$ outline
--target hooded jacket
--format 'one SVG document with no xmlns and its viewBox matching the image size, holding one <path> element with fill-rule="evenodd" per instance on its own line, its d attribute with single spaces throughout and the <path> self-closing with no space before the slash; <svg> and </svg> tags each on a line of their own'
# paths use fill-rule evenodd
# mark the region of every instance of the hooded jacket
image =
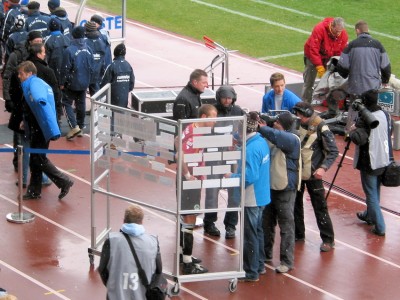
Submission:
<svg viewBox="0 0 400 300">
<path fill-rule="evenodd" d="M 91 81 L 91 78 L 94 66 L 94 61 L 92 52 L 86 44 L 84 37 L 79 39 L 73 39 L 70 46 L 66 48 L 64 52 L 60 80 L 60 85 L 73 91 L 85 91 L 88 87 Z"/>
<path fill-rule="evenodd" d="M 124 56 L 116 56 L 111 64 L 107 68 L 101 82 L 101 88 L 108 83 L 112 84 L 111 85 L 111 104 L 122 107 L 127 107 L 129 99 L 129 93 L 134 87 L 135 82 L 135 78 L 133 70 L 131 66 L 128 61 L 126 61 Z"/>
<path fill-rule="evenodd" d="M 106 45 L 100 36 L 100 31 L 94 31 L 86 32 L 86 38 L 87 36 L 86 43 L 89 48 L 90 48 L 93 55 L 94 61 L 94 66 L 92 75 L 91 79 L 91 83 L 99 83 L 105 71 L 106 67 L 105 63 Z"/>
<path fill-rule="evenodd" d="M 52 31 L 45 41 L 46 54 L 46 58 L 49 66 L 54 72 L 58 82 L 62 81 L 61 80 L 61 71 L 63 59 L 63 54 L 65 49 L 71 44 L 71 40 L 66 36 L 61 33 L 61 31 Z"/>
<path fill-rule="evenodd" d="M 264 206 L 270 203 L 270 150 L 264 138 L 258 133 L 257 133 L 247 135 L 246 148 L 245 192 L 245 197 L 244 206 L 249 207 Z M 231 175 L 231 178 L 240 178 L 241 172 L 241 164 L 239 164 L 238 172 Z"/>
</svg>

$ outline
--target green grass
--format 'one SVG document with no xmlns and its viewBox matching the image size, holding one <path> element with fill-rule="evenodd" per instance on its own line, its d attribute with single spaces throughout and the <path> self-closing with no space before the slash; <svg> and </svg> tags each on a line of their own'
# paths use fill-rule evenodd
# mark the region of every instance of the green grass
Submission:
<svg viewBox="0 0 400 300">
<path fill-rule="evenodd" d="M 253 57 L 268 57 L 291 53 L 301 52 L 308 34 L 274 25 L 267 22 L 275 22 L 310 33 L 314 25 L 327 16 L 342 16 L 348 25 L 347 30 L 351 40 L 355 38 L 354 25 L 360 18 L 369 22 L 370 30 L 394 36 L 394 38 L 386 37 L 372 32 L 373 37 L 381 41 L 388 53 L 392 63 L 392 72 L 400 77 L 400 67 L 396 60 L 400 55 L 400 26 L 397 26 L 400 13 L 400 5 L 388 0 L 338 0 L 334 1 L 322 0 L 272 0 L 268 1 L 236 0 L 158 0 L 128 0 L 127 5 L 127 12 L 128 18 L 200 40 L 206 35 L 228 48 L 236 50 Z M 303 66 L 302 54 L 278 58 L 267 58 L 266 61 L 302 72 Z M 110 7 L 109 0 L 89 1 L 89 5 L 107 11 L 119 14 L 121 9 L 116 5 Z M 197 2 L 209 4 L 233 11 L 229 12 L 202 4 Z M 300 13 L 276 7 L 269 4 L 276 5 L 299 11 Z"/>
</svg>

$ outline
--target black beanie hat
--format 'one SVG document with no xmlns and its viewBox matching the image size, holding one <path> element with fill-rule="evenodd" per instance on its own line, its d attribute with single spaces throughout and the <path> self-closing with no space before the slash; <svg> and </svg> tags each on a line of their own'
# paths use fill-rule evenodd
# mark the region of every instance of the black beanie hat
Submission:
<svg viewBox="0 0 400 300">
<path fill-rule="evenodd" d="M 125 56 L 126 54 L 126 46 L 122 43 L 120 44 L 119 44 L 115 47 L 114 52 L 114 56 Z"/>
<path fill-rule="evenodd" d="M 40 31 L 33 31 L 29 32 L 27 40 L 29 41 L 27 42 L 29 42 L 37 38 L 42 38 L 42 35 Z"/>
<path fill-rule="evenodd" d="M 51 32 L 55 31 L 59 31 L 61 27 L 61 24 L 59 20 L 55 18 L 51 18 L 50 23 L 49 21 L 48 27 Z"/>
<path fill-rule="evenodd" d="M 72 36 L 74 39 L 78 39 L 86 37 L 85 36 L 85 30 L 83 26 L 76 26 L 78 27 L 74 27 L 72 31 Z"/>
<path fill-rule="evenodd" d="M 282 126 L 285 131 L 287 131 L 291 129 L 293 124 L 294 119 L 293 118 L 291 113 L 289 112 L 282 112 L 277 116 L 277 120 Z"/>
<path fill-rule="evenodd" d="M 94 14 L 91 18 L 90 21 L 94 22 L 100 25 L 101 27 L 103 24 L 103 22 L 104 20 L 102 16 L 98 14 Z"/>
</svg>

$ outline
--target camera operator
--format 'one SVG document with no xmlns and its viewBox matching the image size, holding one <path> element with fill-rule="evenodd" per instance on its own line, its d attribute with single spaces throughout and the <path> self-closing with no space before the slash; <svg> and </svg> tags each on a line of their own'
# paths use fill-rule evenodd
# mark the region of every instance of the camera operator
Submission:
<svg viewBox="0 0 400 300">
<path fill-rule="evenodd" d="M 372 228 L 371 232 L 379 236 L 385 236 L 385 223 L 380 206 L 380 195 L 381 177 L 385 168 L 389 163 L 389 158 L 390 128 L 392 128 L 389 115 L 378 106 L 378 94 L 377 90 L 369 90 L 361 95 L 361 103 L 357 99 L 353 104 L 353 109 L 359 112 L 359 117 L 355 124 L 350 128 L 349 137 L 356 146 L 354 161 L 354 165 L 360 172 L 362 188 L 366 196 L 367 209 L 362 212 L 357 212 L 357 217 L 370 225 L 376 225 Z M 378 125 L 376 121 L 380 121 Z"/>
<path fill-rule="evenodd" d="M 329 252 L 334 246 L 334 232 L 325 197 L 325 190 L 323 186 L 322 178 L 337 158 L 338 152 L 334 136 L 322 119 L 315 113 L 311 105 L 306 102 L 298 102 L 293 108 L 294 113 L 300 118 L 301 125 L 300 131 L 302 166 L 302 179 L 300 189 L 297 193 L 295 203 L 295 240 L 305 240 L 305 234 L 303 200 L 303 195 L 306 186 L 307 188 L 314 211 L 322 242 L 319 249 L 323 252 Z"/>
<path fill-rule="evenodd" d="M 294 246 L 295 242 L 294 205 L 297 191 L 299 184 L 299 179 L 300 140 L 298 136 L 292 132 L 294 120 L 290 112 L 283 112 L 278 115 L 273 123 L 273 129 L 264 123 L 260 123 L 260 127 L 259 131 L 264 138 L 266 138 L 270 147 L 271 157 L 271 174 L 270 178 L 271 192 L 271 203 L 265 207 L 263 214 L 264 248 L 266 261 L 271 261 L 275 236 L 275 228 L 278 221 L 281 239 L 280 246 L 280 265 L 276 268 L 276 272 L 281 273 L 285 273 L 292 269 L 294 264 Z"/>
</svg>

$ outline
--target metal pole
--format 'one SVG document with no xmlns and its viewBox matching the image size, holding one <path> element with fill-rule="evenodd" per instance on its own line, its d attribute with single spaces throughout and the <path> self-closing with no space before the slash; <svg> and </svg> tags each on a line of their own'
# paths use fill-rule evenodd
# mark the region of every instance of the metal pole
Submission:
<svg viewBox="0 0 400 300">
<path fill-rule="evenodd" d="M 226 84 L 229 85 L 229 53 L 227 49 L 225 48 L 224 47 L 225 57 L 225 70 L 226 80 Z"/>
<path fill-rule="evenodd" d="M 9 213 L 6 217 L 9 222 L 22 224 L 25 223 L 31 222 L 33 221 L 35 217 L 32 213 L 26 212 L 25 213 L 22 211 L 23 189 L 23 147 L 22 145 L 18 145 L 17 149 L 18 159 L 18 188 L 19 192 L 18 199 L 18 212 L 14 213 Z"/>
<path fill-rule="evenodd" d="M 349 150 L 351 141 L 349 137 L 347 137 L 348 139 L 346 146 L 341 159 L 339 163 L 336 171 L 329 188 L 325 198 L 325 200 L 327 200 L 334 183 L 335 180 L 338 174 L 339 170 L 342 165 L 343 161 L 348 150 Z"/>
</svg>

